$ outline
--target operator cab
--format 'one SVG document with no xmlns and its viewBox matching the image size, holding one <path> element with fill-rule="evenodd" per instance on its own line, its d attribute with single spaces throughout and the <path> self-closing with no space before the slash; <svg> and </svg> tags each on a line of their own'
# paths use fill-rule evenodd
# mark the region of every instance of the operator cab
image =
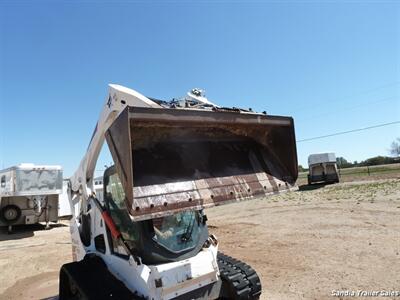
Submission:
<svg viewBox="0 0 400 300">
<path fill-rule="evenodd" d="M 124 189 L 114 166 L 110 166 L 104 173 L 104 187 L 103 189 L 105 206 L 114 222 L 121 233 L 131 253 L 142 258 L 143 263 L 148 264 L 153 264 L 177 261 L 195 256 L 203 247 L 209 236 L 208 229 L 206 223 L 206 217 L 202 210 L 187 210 L 161 217 L 140 221 L 134 221 L 130 215 L 126 206 Z M 113 250 L 114 254 L 122 256 L 127 255 L 118 245 L 117 241 L 113 241 Z"/>
</svg>

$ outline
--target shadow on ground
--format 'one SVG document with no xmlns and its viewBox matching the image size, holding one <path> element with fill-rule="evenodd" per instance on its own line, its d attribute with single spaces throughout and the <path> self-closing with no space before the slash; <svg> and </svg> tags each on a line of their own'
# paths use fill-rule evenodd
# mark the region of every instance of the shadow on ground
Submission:
<svg viewBox="0 0 400 300">
<path fill-rule="evenodd" d="M 318 184 L 314 184 L 310 185 L 306 184 L 302 185 L 299 185 L 299 191 L 309 191 L 314 190 L 325 187 L 328 184 L 324 183 L 320 183 Z"/>
<path fill-rule="evenodd" d="M 4 291 L 3 294 L 0 294 L 0 299 L 32 299 L 51 300 L 55 300 L 59 299 L 58 294 L 58 283 L 59 271 L 53 271 L 51 272 L 43 272 L 39 274 L 32 276 L 26 277 L 18 280 L 11 286 Z M 55 296 L 48 296 L 53 295 Z"/>
<path fill-rule="evenodd" d="M 18 225 L 12 226 L 12 231 L 9 235 L 7 226 L 1 227 L 0 228 L 0 241 L 11 240 L 15 240 L 29 237 L 33 236 L 35 231 L 50 230 L 60 227 L 65 227 L 68 225 L 61 223 L 58 223 L 54 224 L 50 224 L 50 226 L 47 230 L 45 225 L 43 224 L 22 225 Z"/>
</svg>

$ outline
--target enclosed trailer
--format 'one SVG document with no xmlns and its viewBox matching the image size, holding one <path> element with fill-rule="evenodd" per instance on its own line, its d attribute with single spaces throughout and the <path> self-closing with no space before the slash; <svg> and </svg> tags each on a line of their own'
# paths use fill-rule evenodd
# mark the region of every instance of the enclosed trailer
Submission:
<svg viewBox="0 0 400 300">
<path fill-rule="evenodd" d="M 101 201 L 103 201 L 103 176 L 99 176 L 99 177 L 94 178 L 94 191 L 95 189 L 96 198 L 100 200 Z"/>
<path fill-rule="evenodd" d="M 69 201 L 67 192 L 68 188 L 68 182 L 65 178 L 63 181 L 62 192 L 59 196 L 58 213 L 58 217 L 63 219 L 67 219 L 71 217 L 72 216 L 71 207 Z"/>
<path fill-rule="evenodd" d="M 339 182 L 339 176 L 337 166 L 335 153 L 318 153 L 309 155 L 308 160 L 309 169 L 308 180 L 308 184 L 316 183 L 318 182 L 335 183 Z"/>
<path fill-rule="evenodd" d="M 48 165 L 21 164 L 0 171 L 0 226 L 8 226 L 8 231 L 11 231 L 13 225 L 33 224 L 40 222 L 45 222 L 47 227 L 50 222 L 57 222 L 58 218 L 58 207 L 59 195 L 62 191 L 63 178 L 61 166 Z"/>
<path fill-rule="evenodd" d="M 59 197 L 58 214 L 59 219 L 69 219 L 73 214 L 71 210 L 71 206 L 68 197 L 68 179 L 64 179 L 63 181 L 62 192 Z M 99 176 L 99 177 L 94 178 L 94 188 L 97 199 L 98 199 L 103 202 L 103 176 Z"/>
</svg>

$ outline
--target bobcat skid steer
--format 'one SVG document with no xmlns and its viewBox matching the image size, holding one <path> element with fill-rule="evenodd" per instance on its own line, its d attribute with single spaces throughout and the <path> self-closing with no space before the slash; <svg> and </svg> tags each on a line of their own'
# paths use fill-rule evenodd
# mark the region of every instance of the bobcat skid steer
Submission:
<svg viewBox="0 0 400 300">
<path fill-rule="evenodd" d="M 60 272 L 59 299 L 258 299 L 261 293 L 260 279 L 254 270 L 243 262 L 218 252 L 218 239 L 208 232 L 205 208 L 243 200 L 248 200 L 294 189 L 297 176 L 297 160 L 293 119 L 289 117 L 272 116 L 235 108 L 222 108 L 206 99 L 201 90 L 194 89 L 183 98 L 167 102 L 146 97 L 133 90 L 117 85 L 110 85 L 108 95 L 85 156 L 75 174 L 70 178 L 68 191 L 73 215 L 70 226 L 74 262 L 63 265 Z M 97 197 L 93 187 L 95 165 L 105 139 L 115 163 L 104 172 L 103 198 Z"/>
</svg>

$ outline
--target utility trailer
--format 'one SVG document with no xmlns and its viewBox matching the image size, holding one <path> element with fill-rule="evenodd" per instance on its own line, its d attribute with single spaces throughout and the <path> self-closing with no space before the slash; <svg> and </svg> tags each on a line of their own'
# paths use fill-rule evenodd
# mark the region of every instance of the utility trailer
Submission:
<svg viewBox="0 0 400 300">
<path fill-rule="evenodd" d="M 48 229 L 49 222 L 58 222 L 58 207 L 59 195 L 62 191 L 62 166 L 48 165 L 20 164 L 0 171 L 0 226 L 7 226 L 10 234 L 12 230 L 12 226 L 16 225 L 33 224 L 41 222 L 45 222 Z"/>
<path fill-rule="evenodd" d="M 99 177 L 94 178 L 94 188 L 97 199 L 101 200 L 99 201 L 104 201 L 103 198 L 103 176 L 99 176 Z"/>
<path fill-rule="evenodd" d="M 335 153 L 318 153 L 309 155 L 308 160 L 309 169 L 308 180 L 308 184 L 310 185 L 314 183 L 323 183 L 321 182 L 330 183 L 335 183 L 339 182 L 339 177 Z"/>
</svg>

